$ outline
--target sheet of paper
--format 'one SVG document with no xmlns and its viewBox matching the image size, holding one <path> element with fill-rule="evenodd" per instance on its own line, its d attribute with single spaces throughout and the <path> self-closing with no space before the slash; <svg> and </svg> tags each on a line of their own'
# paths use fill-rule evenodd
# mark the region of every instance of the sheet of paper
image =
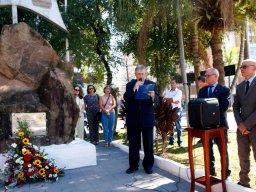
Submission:
<svg viewBox="0 0 256 192">
<path fill-rule="evenodd" d="M 149 91 L 154 91 L 154 86 L 156 85 L 152 84 L 147 84 L 149 85 L 140 85 L 137 92 L 136 91 L 135 99 L 148 99 L 151 97 L 148 95 Z"/>
</svg>

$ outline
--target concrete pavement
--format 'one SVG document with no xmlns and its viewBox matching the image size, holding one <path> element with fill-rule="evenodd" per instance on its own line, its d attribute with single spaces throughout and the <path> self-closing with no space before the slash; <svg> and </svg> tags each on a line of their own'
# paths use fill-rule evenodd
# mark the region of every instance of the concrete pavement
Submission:
<svg viewBox="0 0 256 192">
<path fill-rule="evenodd" d="M 97 154 L 97 165 L 95 166 L 84 167 L 65 171 L 65 176 L 61 178 L 56 182 L 52 183 L 40 182 L 41 183 L 26 184 L 21 187 L 17 187 L 7 190 L 11 192 L 120 192 L 130 191 L 141 192 L 151 191 L 160 192 L 187 192 L 190 188 L 190 183 L 156 167 L 153 170 L 153 174 L 149 175 L 145 173 L 141 165 L 138 171 L 129 175 L 124 172 L 128 167 L 128 154 L 115 147 L 106 148 L 103 142 L 96 146 Z M 204 191 L 204 188 L 196 187 L 197 191 Z M 0 187 L 0 191 L 4 191 L 4 189 Z"/>
</svg>

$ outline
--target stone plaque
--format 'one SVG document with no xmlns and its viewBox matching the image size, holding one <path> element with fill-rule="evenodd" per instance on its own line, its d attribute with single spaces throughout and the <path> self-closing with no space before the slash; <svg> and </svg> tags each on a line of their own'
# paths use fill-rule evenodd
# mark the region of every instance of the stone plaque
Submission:
<svg viewBox="0 0 256 192">
<path fill-rule="evenodd" d="M 37 136 L 46 136 L 46 113 L 12 113 L 12 132 L 15 133 L 17 132 L 18 128 L 18 124 L 17 119 L 19 119 L 21 121 L 26 121 L 28 124 L 32 135 Z"/>
<path fill-rule="evenodd" d="M 32 0 L 33 5 L 41 7 L 50 8 L 51 8 L 52 4 L 51 0 Z"/>
</svg>

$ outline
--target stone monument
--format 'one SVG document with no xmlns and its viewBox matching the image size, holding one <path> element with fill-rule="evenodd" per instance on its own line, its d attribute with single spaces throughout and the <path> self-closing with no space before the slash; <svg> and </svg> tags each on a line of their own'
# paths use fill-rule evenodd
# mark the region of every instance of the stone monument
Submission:
<svg viewBox="0 0 256 192">
<path fill-rule="evenodd" d="M 41 140 L 41 144 L 56 144 L 67 143 L 73 140 L 74 132 L 79 110 L 74 100 L 72 83 L 73 67 L 68 63 L 61 61 L 52 47 L 47 41 L 43 39 L 41 35 L 24 23 L 19 23 L 4 26 L 0 35 L 0 151 L 4 149 L 9 140 L 12 135 L 12 124 L 11 120 L 12 113 L 28 113 L 45 112 L 47 121 L 46 124 L 46 136 Z"/>
</svg>

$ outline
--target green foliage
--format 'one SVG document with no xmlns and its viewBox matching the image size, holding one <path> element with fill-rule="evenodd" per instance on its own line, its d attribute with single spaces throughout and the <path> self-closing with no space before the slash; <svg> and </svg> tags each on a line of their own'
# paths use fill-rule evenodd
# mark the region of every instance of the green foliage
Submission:
<svg viewBox="0 0 256 192">
<path fill-rule="evenodd" d="M 19 129 L 20 131 L 24 132 L 25 135 L 29 135 L 30 133 L 29 125 L 27 121 L 23 121 L 18 118 L 17 120 Z"/>
<path fill-rule="evenodd" d="M 227 65 L 236 64 L 238 59 L 238 54 L 239 48 L 235 47 L 228 49 L 224 48 L 223 51 L 223 57 L 225 65 Z"/>
</svg>

